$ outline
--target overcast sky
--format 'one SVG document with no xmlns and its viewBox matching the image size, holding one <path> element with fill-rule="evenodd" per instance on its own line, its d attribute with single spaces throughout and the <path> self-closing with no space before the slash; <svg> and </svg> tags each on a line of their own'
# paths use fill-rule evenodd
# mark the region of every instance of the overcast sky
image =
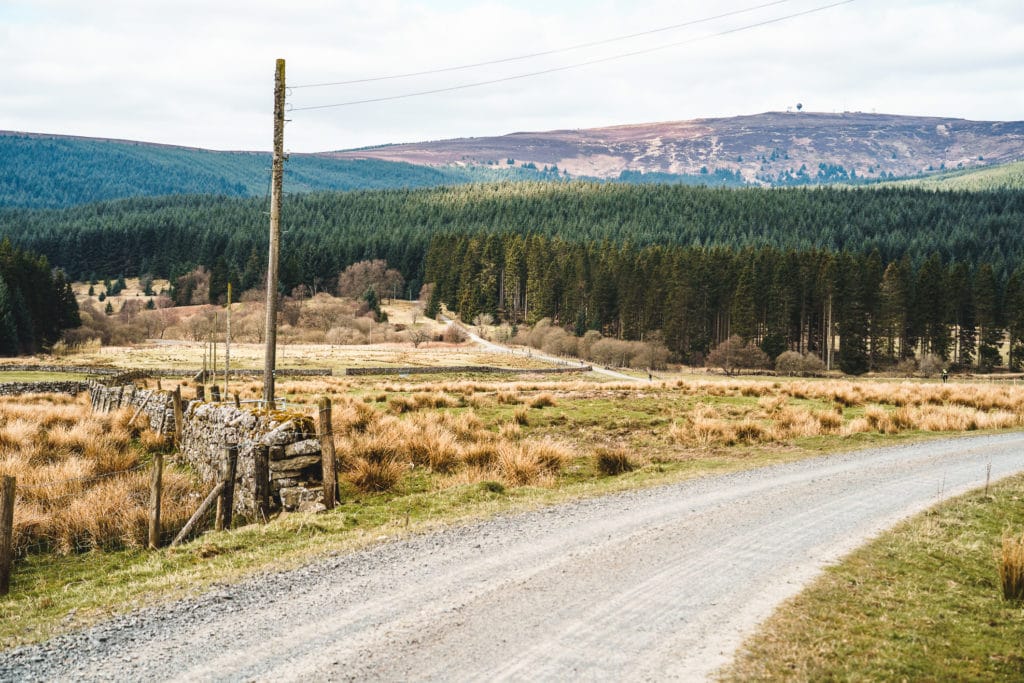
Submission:
<svg viewBox="0 0 1024 683">
<path fill-rule="evenodd" d="M 342 149 L 383 143 L 746 114 L 804 105 L 806 111 L 859 111 L 1001 120 L 1024 120 L 1024 3 L 1019 0 L 863 0 L 756 28 L 737 29 L 830 4 L 837 0 L 787 0 L 750 12 L 583 49 L 466 70 L 355 85 L 292 89 L 285 147 L 296 152 Z M 519 56 L 663 28 L 767 4 L 770 0 L 489 0 L 275 0 L 0 0 L 0 59 L 5 68 L 0 93 L 0 129 L 130 139 L 218 149 L 269 150 L 272 137 L 272 90 L 275 58 L 286 58 L 289 86 L 392 75 Z M 556 68 L 672 44 L 666 49 L 571 70 L 458 91 L 369 104 L 303 111 L 299 108 L 442 88 Z"/>
</svg>

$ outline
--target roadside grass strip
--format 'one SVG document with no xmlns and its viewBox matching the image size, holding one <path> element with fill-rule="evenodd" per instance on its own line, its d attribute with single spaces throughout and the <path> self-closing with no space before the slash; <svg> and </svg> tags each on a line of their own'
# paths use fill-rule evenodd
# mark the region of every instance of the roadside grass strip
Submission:
<svg viewBox="0 0 1024 683">
<path fill-rule="evenodd" d="M 733 664 L 720 675 L 723 681 L 1024 681 L 1024 597 L 1004 598 L 1004 579 L 1019 575 L 1024 533 L 1024 475 L 1014 476 L 990 488 L 988 495 L 979 490 L 947 501 L 903 523 L 831 567 L 807 589 L 783 605 L 741 649 Z"/>
</svg>

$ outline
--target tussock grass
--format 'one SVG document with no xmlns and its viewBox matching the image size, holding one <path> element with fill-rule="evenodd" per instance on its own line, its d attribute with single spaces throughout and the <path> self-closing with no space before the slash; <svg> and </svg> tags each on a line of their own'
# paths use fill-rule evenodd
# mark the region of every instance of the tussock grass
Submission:
<svg viewBox="0 0 1024 683">
<path fill-rule="evenodd" d="M 557 404 L 553 396 L 549 393 L 545 392 L 538 395 L 529 400 L 528 405 L 532 408 L 536 409 L 555 406 Z"/>
<path fill-rule="evenodd" d="M 22 558 L 30 552 L 52 552 L 66 554 L 97 549 L 110 550 L 141 547 L 146 540 L 150 473 L 144 465 L 149 454 L 165 447 L 166 441 L 140 426 L 127 426 L 133 411 L 126 408 L 106 415 L 92 415 L 86 397 L 25 396 L 17 403 L 10 400 L 0 401 L 0 473 L 18 478 L 14 530 L 16 554 Z M 166 530 L 176 529 L 188 519 L 195 489 L 191 477 L 165 467 L 162 518 Z"/>
<path fill-rule="evenodd" d="M 999 560 L 999 574 L 1004 598 L 1008 600 L 1024 601 L 1024 532 L 1019 537 L 1014 535 L 1004 535 L 1001 546 L 1001 552 Z"/>
<path fill-rule="evenodd" d="M 505 390 L 496 391 L 496 400 L 499 405 L 518 405 L 521 401 L 517 393 Z"/>
<path fill-rule="evenodd" d="M 614 476 L 632 471 L 637 468 L 629 451 L 623 448 L 600 448 L 595 451 L 594 457 L 598 471 L 607 476 Z"/>
</svg>

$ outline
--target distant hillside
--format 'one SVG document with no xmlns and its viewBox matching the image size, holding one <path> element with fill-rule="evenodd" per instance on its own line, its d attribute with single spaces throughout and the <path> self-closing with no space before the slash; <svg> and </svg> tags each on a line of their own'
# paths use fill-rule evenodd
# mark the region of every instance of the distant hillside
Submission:
<svg viewBox="0 0 1024 683">
<path fill-rule="evenodd" d="M 1024 160 L 1024 122 L 979 122 L 960 119 L 849 113 L 770 112 L 751 116 L 618 126 L 597 129 L 515 133 L 496 137 L 466 138 L 328 153 L 336 159 L 380 159 L 439 167 L 453 164 L 501 166 L 511 160 L 518 167 L 556 168 L 572 176 L 617 179 L 624 174 L 648 173 L 711 177 L 724 173 L 737 174 L 746 182 L 768 185 L 795 185 L 867 181 Z"/>
<path fill-rule="evenodd" d="M 958 169 L 985 167 L 1024 160 L 1024 122 L 978 122 L 955 119 L 850 113 L 834 114 L 776 112 L 740 117 L 632 125 L 585 130 L 538 132 L 375 147 L 366 149 L 291 155 L 286 167 L 285 192 L 364 189 L 406 189 L 498 181 L 589 179 L 637 184 L 681 184 L 737 187 L 749 185 L 782 186 L 875 182 Z M 111 199 L 184 194 L 208 194 L 233 197 L 261 197 L 268 193 L 270 158 L 269 152 L 223 152 L 137 142 L 0 131 L 0 207 L 61 208 Z"/>
<path fill-rule="evenodd" d="M 926 189 L 956 191 L 982 191 L 1002 189 L 1024 190 L 1024 162 L 1016 162 L 992 167 L 940 173 L 934 176 L 890 182 L 884 185 L 896 187 L 916 187 Z"/>
<path fill-rule="evenodd" d="M 263 197 L 269 189 L 270 153 L 261 152 L 223 152 L 128 141 L 5 132 L 0 131 L 0 206 L 32 208 L 60 208 L 101 201 L 142 196 L 205 194 L 235 197 Z M 304 192 L 326 190 L 411 188 L 461 184 L 509 177 L 486 169 L 466 168 L 440 169 L 382 160 L 339 160 L 310 155 L 293 154 L 286 165 L 285 192 Z M 530 170 L 518 170 L 517 177 L 534 180 L 542 175 Z"/>
</svg>

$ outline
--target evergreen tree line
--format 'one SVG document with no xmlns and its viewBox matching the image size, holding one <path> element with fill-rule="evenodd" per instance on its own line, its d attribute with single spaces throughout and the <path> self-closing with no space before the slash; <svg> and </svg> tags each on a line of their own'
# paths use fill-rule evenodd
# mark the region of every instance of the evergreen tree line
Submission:
<svg viewBox="0 0 1024 683">
<path fill-rule="evenodd" d="M 633 185 L 568 182 L 564 183 L 511 183 L 410 190 L 388 190 L 290 195 L 283 202 L 281 279 L 286 291 L 302 283 L 317 291 L 353 262 L 382 259 L 401 272 L 413 294 L 424 281 L 425 254 L 435 235 L 517 234 L 557 237 L 568 242 L 701 247 L 725 246 L 735 250 L 762 245 L 782 250 L 866 253 L 877 251 L 885 264 L 907 256 L 916 270 L 934 252 L 943 263 L 990 264 L 1001 282 L 1024 260 L 1024 243 L 1018 236 L 1024 221 L 1024 192 L 931 192 L 915 188 L 782 190 L 701 188 L 676 185 Z M 201 196 L 124 199 L 61 210 L 0 209 L 0 234 L 9 236 L 16 246 L 46 255 L 76 279 L 84 280 L 93 273 L 152 274 L 174 280 L 202 265 L 245 289 L 259 282 L 267 264 L 267 200 Z"/>
<path fill-rule="evenodd" d="M 0 357 L 35 353 L 50 346 L 58 340 L 62 331 L 80 325 L 78 306 L 70 283 L 60 269 L 52 269 L 47 257 L 14 248 L 9 240 L 5 239 L 0 244 Z"/>
<path fill-rule="evenodd" d="M 625 340 L 662 340 L 676 360 L 700 364 L 709 351 L 734 334 L 759 345 L 772 360 L 786 350 L 814 354 L 851 375 L 888 367 L 904 359 L 930 354 L 959 366 L 989 369 L 1006 362 L 1018 370 L 1024 362 L 1024 269 L 1018 268 L 1001 278 L 991 263 L 947 262 L 936 252 L 916 263 L 907 255 L 887 261 L 877 249 L 866 253 L 750 247 L 634 246 L 602 242 L 575 242 L 534 234 L 511 234 L 482 236 L 440 235 L 434 238 L 427 253 L 426 278 L 435 284 L 427 313 L 445 303 L 469 322 L 484 314 L 505 322 L 533 324 L 546 318 L 582 337 L 590 329 Z M 1005 359 L 999 349 L 1008 340 L 1010 352 Z"/>
</svg>

